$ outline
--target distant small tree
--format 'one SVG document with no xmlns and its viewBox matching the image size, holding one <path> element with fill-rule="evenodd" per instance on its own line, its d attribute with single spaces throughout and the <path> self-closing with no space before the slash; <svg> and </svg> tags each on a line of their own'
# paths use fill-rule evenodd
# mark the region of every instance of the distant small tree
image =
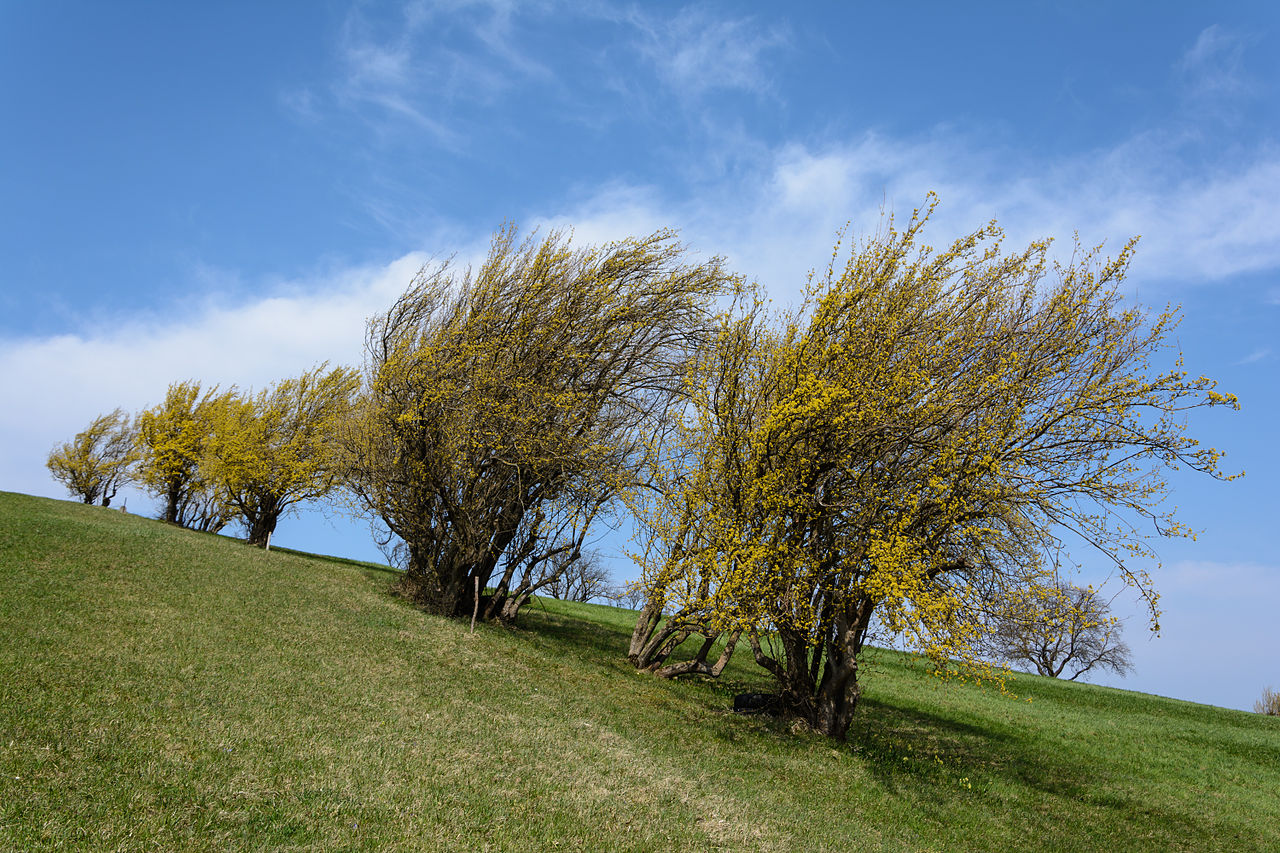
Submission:
<svg viewBox="0 0 1280 853">
<path fill-rule="evenodd" d="M 585 554 L 565 567 L 557 566 L 553 563 L 547 570 L 548 585 L 543 590 L 552 597 L 569 601 L 588 602 L 596 598 L 607 598 L 610 591 L 609 582 L 610 576 L 607 568 L 603 566 L 598 556 L 594 554 Z"/>
<path fill-rule="evenodd" d="M 635 610 L 639 609 L 646 601 L 648 596 L 647 590 L 641 582 L 635 581 L 630 581 L 625 583 L 610 587 L 603 596 L 613 606 Z"/>
<path fill-rule="evenodd" d="M 1262 698 L 1255 703 L 1254 708 L 1255 712 L 1266 715 L 1275 716 L 1280 716 L 1280 693 L 1269 687 L 1263 688 Z"/>
<path fill-rule="evenodd" d="M 992 657 L 1014 664 L 1031 664 L 1040 675 L 1073 680 L 1092 670 L 1110 670 L 1122 676 L 1132 671 L 1131 650 L 1120 637 L 1121 623 L 1110 612 L 1110 605 L 1092 588 L 1062 583 L 1033 587 L 1005 600 L 989 624 L 986 645 Z"/>
<path fill-rule="evenodd" d="M 120 488 L 130 482 L 137 455 L 134 447 L 136 431 L 129 415 L 119 408 L 110 413 L 99 416 L 83 431 L 77 434 L 72 442 L 63 444 L 51 451 L 46 463 L 54 478 L 66 486 L 70 492 L 84 503 L 92 504 L 100 500 L 102 506 L 108 507 Z"/>
</svg>

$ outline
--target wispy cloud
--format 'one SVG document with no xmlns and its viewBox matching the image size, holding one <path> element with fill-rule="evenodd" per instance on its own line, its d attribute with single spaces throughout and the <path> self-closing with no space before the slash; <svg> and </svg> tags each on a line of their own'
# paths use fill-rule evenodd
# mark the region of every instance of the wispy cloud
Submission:
<svg viewBox="0 0 1280 853">
<path fill-rule="evenodd" d="M 1252 94 L 1255 85 L 1245 70 L 1244 57 L 1247 39 L 1214 24 L 1202 30 L 1194 44 L 1180 59 L 1177 69 L 1182 73 L 1188 94 L 1195 98 L 1208 99 L 1232 98 Z"/>
<path fill-rule="evenodd" d="M 552 76 L 549 70 L 522 48 L 514 19 L 517 14 L 542 14 L 540 4 L 522 6 L 497 0 L 476 0 L 472 2 L 415 2 L 404 5 L 390 21 L 373 19 L 359 6 L 350 13 L 344 25 L 338 51 L 344 72 L 333 88 L 339 103 L 355 111 L 365 111 L 368 119 L 381 126 L 407 121 L 410 130 L 428 132 L 447 148 L 460 150 L 466 131 L 457 127 L 456 102 L 485 103 L 529 80 L 546 80 Z"/>
<path fill-rule="evenodd" d="M 786 31 L 778 27 L 765 27 L 750 18 L 725 20 L 697 7 L 688 7 L 672 18 L 661 18 L 654 14 L 634 15 L 632 21 L 641 35 L 640 51 L 654 65 L 660 78 L 678 94 L 695 97 L 714 90 L 740 90 L 763 95 L 773 91 L 767 66 L 767 55 L 787 46 L 790 40 Z"/>
<path fill-rule="evenodd" d="M 1235 363 L 1237 365 L 1246 365 L 1261 361 L 1268 358 L 1272 352 L 1271 347 L 1262 347 L 1249 354 Z"/>
</svg>

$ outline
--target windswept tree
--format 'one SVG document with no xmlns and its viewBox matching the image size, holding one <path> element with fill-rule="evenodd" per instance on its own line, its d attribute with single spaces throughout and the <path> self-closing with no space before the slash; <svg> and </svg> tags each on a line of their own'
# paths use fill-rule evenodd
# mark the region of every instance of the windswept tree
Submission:
<svg viewBox="0 0 1280 853">
<path fill-rule="evenodd" d="M 1006 254 L 994 222 L 938 252 L 918 242 L 932 205 L 897 231 L 890 218 L 882 231 L 810 279 L 802 308 L 748 333 L 726 320 L 720 355 L 704 359 L 690 376 L 690 409 L 681 428 L 682 464 L 664 474 L 661 496 L 637 508 L 654 534 L 642 566 L 653 600 L 642 612 L 632 645 L 633 660 L 668 673 L 716 670 L 706 657 L 716 641 L 746 640 L 756 661 L 775 677 L 784 705 L 819 731 L 843 739 L 860 695 L 859 662 L 873 631 L 884 630 L 929 655 L 944 669 L 990 673 L 980 656 L 981 615 L 1030 590 L 1056 583 L 1049 557 L 1067 548 L 1088 548 L 1115 562 L 1117 574 L 1146 598 L 1154 621 L 1157 597 L 1143 566 L 1151 557 L 1150 536 L 1187 533 L 1165 505 L 1165 470 L 1182 467 L 1220 477 L 1220 453 L 1186 435 L 1185 412 L 1197 407 L 1238 404 L 1207 378 L 1189 376 L 1178 357 L 1168 369 L 1153 366 L 1176 323 L 1176 314 L 1124 307 L 1117 289 L 1129 264 L 1132 242 L 1111 261 L 1081 250 L 1066 264 L 1049 263 L 1045 241 Z M 701 661 L 667 661 L 681 632 L 702 634 Z"/>
<path fill-rule="evenodd" d="M 139 460 L 136 480 L 164 502 L 162 519 L 171 523 L 211 532 L 217 532 L 236 516 L 224 490 L 208 476 L 208 458 L 211 438 L 222 411 L 232 401 L 232 392 L 218 393 L 217 387 L 203 391 L 199 382 L 185 381 L 170 385 L 163 403 L 142 412 L 137 419 Z"/>
<path fill-rule="evenodd" d="M 348 413 L 359 376 L 353 369 L 319 366 L 295 378 L 285 379 L 251 397 L 234 395 L 213 409 L 215 419 L 201 467 L 202 476 L 222 490 L 245 524 L 249 544 L 266 547 L 281 515 L 301 503 L 322 498 L 331 492 L 337 481 L 329 447 L 333 429 Z"/>
<path fill-rule="evenodd" d="M 102 506 L 108 507 L 121 487 L 129 483 L 137 456 L 134 445 L 136 432 L 129 415 L 119 408 L 112 412 L 98 417 L 70 443 L 65 443 L 51 451 L 46 463 L 54 478 L 66 486 L 69 492 L 88 505 L 100 501 Z"/>
<path fill-rule="evenodd" d="M 690 354 L 706 343 L 714 302 L 738 285 L 716 259 L 693 264 L 670 232 L 578 249 L 560 234 L 518 242 L 514 226 L 497 233 L 480 269 L 457 272 L 447 264 L 424 269 L 390 310 L 369 321 L 364 391 L 341 436 L 347 485 L 363 507 L 405 544 L 404 594 L 435 613 L 471 614 L 475 589 L 490 587 L 485 614 L 511 620 L 521 599 L 549 580 L 545 567 L 567 568 L 582 556 L 588 528 L 610 512 L 619 494 L 633 487 L 680 391 Z"/>
<path fill-rule="evenodd" d="M 1073 681 L 1092 670 L 1109 670 L 1123 676 L 1132 670 L 1131 651 L 1121 636 L 1121 625 L 1097 590 L 1064 582 L 1057 582 L 1018 591 L 1000 600 L 998 609 L 987 617 L 985 647 L 987 654 L 1000 661 L 1031 666 L 1041 675 Z"/>
</svg>

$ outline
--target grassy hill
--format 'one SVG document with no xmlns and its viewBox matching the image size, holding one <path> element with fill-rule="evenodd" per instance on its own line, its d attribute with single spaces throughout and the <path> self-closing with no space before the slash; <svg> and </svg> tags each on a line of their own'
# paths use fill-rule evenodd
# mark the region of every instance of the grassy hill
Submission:
<svg viewBox="0 0 1280 853">
<path fill-rule="evenodd" d="M 0 849 L 735 850 L 1280 850 L 1280 720 L 1105 688 L 1020 676 L 1015 701 L 976 687 L 941 685 L 899 654 L 879 654 L 847 747 L 772 721 L 728 714 L 731 694 L 763 680 L 744 658 L 722 683 L 670 683 L 634 673 L 623 659 L 631 614 L 603 606 L 541 602 L 530 608 L 517 631 L 466 625 L 421 614 L 386 594 L 392 576 L 375 565 L 249 547 L 99 508 L 0 492 Z"/>
</svg>

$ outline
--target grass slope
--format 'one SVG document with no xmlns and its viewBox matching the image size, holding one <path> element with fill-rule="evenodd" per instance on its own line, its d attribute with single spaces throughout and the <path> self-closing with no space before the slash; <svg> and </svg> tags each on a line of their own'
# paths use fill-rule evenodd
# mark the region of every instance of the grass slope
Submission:
<svg viewBox="0 0 1280 853">
<path fill-rule="evenodd" d="M 1280 849 L 1280 720 L 1099 687 L 1019 677 L 1016 701 L 974 687 L 941 685 L 899 655 L 880 654 L 847 747 L 775 722 L 726 714 L 731 693 L 760 679 L 746 660 L 737 661 L 722 683 L 668 683 L 632 672 L 623 658 L 631 614 L 613 608 L 545 602 L 530 609 L 516 632 L 424 616 L 386 594 L 391 576 L 374 566 L 292 553 L 262 553 L 239 543 L 97 508 L 0 492 L 0 849 L 732 850 L 1213 850 Z"/>
</svg>

